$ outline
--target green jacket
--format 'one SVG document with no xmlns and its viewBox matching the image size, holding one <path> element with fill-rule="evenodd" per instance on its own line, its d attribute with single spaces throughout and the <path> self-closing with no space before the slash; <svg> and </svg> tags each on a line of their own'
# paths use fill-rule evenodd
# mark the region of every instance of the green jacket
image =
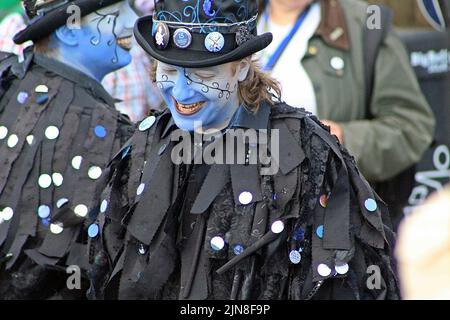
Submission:
<svg viewBox="0 0 450 320">
<path fill-rule="evenodd" d="M 393 32 L 389 33 L 381 46 L 376 64 L 373 97 L 370 111 L 374 116 L 373 120 L 365 120 L 365 86 L 363 52 L 363 34 L 366 22 L 366 3 L 358 0 L 321 0 L 322 16 L 321 24 L 310 41 L 308 51 L 302 62 L 312 81 L 316 92 L 318 117 L 337 122 L 342 126 L 344 133 L 344 144 L 357 161 L 359 168 L 369 181 L 382 181 L 390 178 L 419 161 L 432 141 L 435 122 L 433 114 L 419 87 L 416 77 L 409 63 L 407 52 L 399 39 Z M 340 57 L 345 63 L 344 69 L 336 70 L 330 62 L 335 57 Z"/>
</svg>

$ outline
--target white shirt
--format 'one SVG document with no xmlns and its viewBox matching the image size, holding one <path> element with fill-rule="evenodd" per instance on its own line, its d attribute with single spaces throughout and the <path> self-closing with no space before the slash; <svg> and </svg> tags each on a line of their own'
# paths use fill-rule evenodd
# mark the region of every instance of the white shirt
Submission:
<svg viewBox="0 0 450 320">
<path fill-rule="evenodd" d="M 317 113 L 317 103 L 313 85 L 301 62 L 307 51 L 308 43 L 318 27 L 321 20 L 321 13 L 320 4 L 316 1 L 311 7 L 302 24 L 287 46 L 271 73 L 274 78 L 280 82 L 282 90 L 282 99 L 288 104 L 294 107 L 302 107 L 316 115 Z M 274 38 L 272 43 L 265 49 L 258 54 L 263 67 L 282 42 L 292 29 L 293 25 L 286 26 L 274 24 L 267 17 L 268 9 L 258 22 L 258 35 L 267 32 L 271 32 Z"/>
</svg>

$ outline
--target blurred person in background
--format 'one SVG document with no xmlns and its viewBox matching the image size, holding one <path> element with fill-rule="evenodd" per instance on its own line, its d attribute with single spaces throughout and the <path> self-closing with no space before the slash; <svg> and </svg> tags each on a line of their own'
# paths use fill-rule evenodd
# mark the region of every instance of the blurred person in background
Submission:
<svg viewBox="0 0 450 320">
<path fill-rule="evenodd" d="M 3 19 L 3 18 L 13 12 L 20 12 L 22 9 L 20 5 L 20 0 L 2 0 L 0 3 L 0 23 Z"/>
<path fill-rule="evenodd" d="M 20 3 L 20 0 L 9 0 L 5 2 L 1 1 L 0 8 L 0 52 L 4 52 L 13 53 L 17 55 L 21 55 L 24 49 L 32 44 L 31 42 L 28 42 L 23 45 L 16 45 L 13 40 L 13 37 L 16 33 L 25 28 L 27 18 L 22 6 Z"/>
<path fill-rule="evenodd" d="M 359 167 L 366 178 L 373 184 L 393 179 L 420 160 L 432 140 L 435 121 L 431 110 L 420 89 L 403 45 L 394 33 L 387 30 L 379 45 L 367 50 L 367 3 L 356 0 L 271 0 L 259 2 L 263 9 L 258 24 L 259 32 L 271 31 L 274 35 L 274 42 L 259 55 L 262 66 L 280 81 L 285 101 L 295 107 L 302 107 L 317 115 L 356 158 Z M 411 190 L 393 190 L 395 203 L 388 202 L 394 220 L 398 220 Z M 368 54 L 374 57 L 372 70 L 366 71 Z"/>
<path fill-rule="evenodd" d="M 417 208 L 415 212 L 406 218 L 400 225 L 396 250 L 396 254 L 398 262 L 403 298 L 409 300 L 450 300 L 450 186 L 442 192 L 433 196 L 423 205 Z"/>
<path fill-rule="evenodd" d="M 103 79 L 102 83 L 105 88 L 116 100 L 116 109 L 129 116 L 132 121 L 138 121 L 143 119 L 152 109 L 159 110 L 162 108 L 162 97 L 148 76 L 148 72 L 151 68 L 151 64 L 144 52 L 139 46 L 133 45 L 131 51 L 132 61 L 128 66 L 108 75 Z M 9 52 L 13 53 L 17 55 L 22 55 L 24 49 L 32 44 L 32 42 L 28 42 L 18 45 L 13 42 L 13 36 L 26 27 L 26 16 L 22 10 L 8 15 L 0 24 L 0 51 Z M 140 14 L 150 14 L 153 10 L 153 0 L 137 0 L 133 5 Z"/>
</svg>

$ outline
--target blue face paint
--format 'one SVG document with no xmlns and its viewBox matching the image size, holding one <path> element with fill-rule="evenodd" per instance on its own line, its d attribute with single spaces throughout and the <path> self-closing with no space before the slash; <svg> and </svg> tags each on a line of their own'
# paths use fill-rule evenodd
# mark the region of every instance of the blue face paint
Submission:
<svg viewBox="0 0 450 320">
<path fill-rule="evenodd" d="M 82 18 L 81 28 L 71 28 L 64 26 L 58 29 L 53 36 L 53 46 L 58 49 L 58 54 L 55 58 L 82 71 L 100 82 L 105 75 L 127 65 L 131 62 L 131 57 L 130 53 L 132 38 L 132 30 L 137 17 L 127 1 L 123 1 L 101 9 Z"/>
<path fill-rule="evenodd" d="M 239 106 L 238 89 L 239 70 L 235 71 L 233 69 L 231 63 L 207 68 L 195 68 L 191 69 L 165 64 L 158 61 L 157 74 L 157 83 L 170 110 L 176 124 L 179 128 L 188 131 L 193 131 L 201 128 L 205 130 L 215 129 L 220 130 L 227 127 L 234 114 Z"/>
</svg>

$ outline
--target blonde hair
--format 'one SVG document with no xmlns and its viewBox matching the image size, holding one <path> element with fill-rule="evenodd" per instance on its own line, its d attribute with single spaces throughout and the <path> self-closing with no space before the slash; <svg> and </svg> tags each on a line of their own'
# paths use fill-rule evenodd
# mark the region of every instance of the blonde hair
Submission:
<svg viewBox="0 0 450 320">
<path fill-rule="evenodd" d="M 239 83 L 238 92 L 240 102 L 245 104 L 250 110 L 255 111 L 257 110 L 262 102 L 267 102 L 271 105 L 274 105 L 274 98 L 279 102 L 281 98 L 281 88 L 279 83 L 267 73 L 260 68 L 258 61 L 254 59 L 251 56 L 243 59 L 249 63 L 249 69 L 247 77 L 245 80 Z M 234 72 L 241 61 L 233 62 Z"/>
<path fill-rule="evenodd" d="M 256 112 L 263 101 L 273 105 L 281 100 L 281 88 L 279 82 L 274 79 L 260 68 L 258 61 L 249 56 L 249 57 L 242 59 L 247 61 L 249 65 L 249 69 L 247 77 L 244 81 L 240 82 L 238 86 L 238 95 L 240 103 L 243 103 L 252 111 Z M 152 81 L 156 83 L 157 60 L 152 59 L 150 74 Z M 242 60 L 232 62 L 233 72 L 236 72 L 237 67 Z"/>
</svg>

